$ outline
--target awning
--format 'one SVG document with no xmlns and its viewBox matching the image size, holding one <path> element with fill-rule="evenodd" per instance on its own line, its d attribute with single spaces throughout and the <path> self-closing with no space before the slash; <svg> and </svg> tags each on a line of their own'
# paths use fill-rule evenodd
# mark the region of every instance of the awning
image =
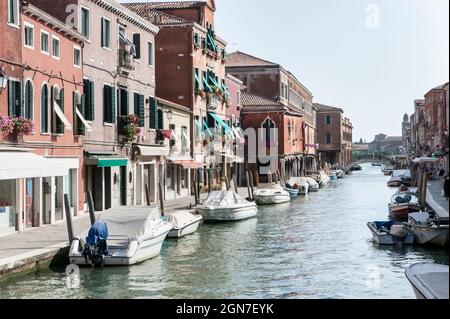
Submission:
<svg viewBox="0 0 450 319">
<path fill-rule="evenodd" d="M 202 163 L 200 163 L 193 160 L 169 160 L 168 162 L 171 164 L 175 165 L 179 165 L 183 167 L 185 169 L 192 169 L 201 168 L 205 165 Z"/>
<path fill-rule="evenodd" d="M 203 77 L 203 86 L 205 90 L 206 88 L 209 92 L 213 92 L 213 90 L 209 84 L 206 77 Z"/>
<path fill-rule="evenodd" d="M 440 151 L 435 152 L 431 155 L 434 157 L 443 157 L 447 155 L 449 153 L 447 152 L 442 150 Z"/>
<path fill-rule="evenodd" d="M 25 178 L 51 177 L 54 176 L 65 176 L 69 175 L 69 166 L 62 160 L 56 160 L 48 159 L 30 152 L 24 151 L 18 151 L 0 150 L 0 180 L 7 180 Z"/>
<path fill-rule="evenodd" d="M 187 144 L 190 145 L 190 139 L 188 135 L 184 130 L 182 133 L 182 137 L 184 137 L 184 140 L 185 138 Z"/>
<path fill-rule="evenodd" d="M 119 38 L 120 42 L 131 47 L 130 53 L 134 56 L 136 56 L 136 49 L 134 43 L 132 42 L 127 38 L 125 33 L 121 30 L 119 30 Z"/>
<path fill-rule="evenodd" d="M 199 77 L 199 76 L 195 71 L 194 74 L 195 80 L 198 86 L 198 89 L 204 90 L 204 88 L 202 82 Z"/>
<path fill-rule="evenodd" d="M 94 165 L 98 167 L 118 167 L 127 166 L 128 162 L 127 158 L 114 155 L 90 155 L 86 160 L 86 164 L 89 165 L 89 164 Z"/>
<path fill-rule="evenodd" d="M 135 148 L 138 152 L 138 155 L 145 157 L 163 156 L 167 156 L 166 157 L 170 155 L 170 148 L 166 146 L 152 146 L 136 145 Z"/>
<path fill-rule="evenodd" d="M 199 131 L 200 132 L 201 132 L 203 139 L 205 136 L 205 134 L 201 125 L 197 119 L 195 119 L 195 123 Z"/>
<path fill-rule="evenodd" d="M 211 136 L 213 136 L 213 135 L 209 127 L 208 126 L 208 125 L 204 119 L 203 122 L 206 132 Z"/>
<path fill-rule="evenodd" d="M 242 129 L 240 128 L 236 128 L 233 126 L 232 128 L 233 132 L 235 135 L 237 140 L 241 143 L 245 143 L 245 138 L 242 132 Z"/>
<path fill-rule="evenodd" d="M 70 122 L 66 117 L 64 114 L 64 113 L 56 102 L 57 101 L 53 101 L 54 106 L 53 107 L 53 108 L 55 112 L 59 118 L 63 123 L 66 128 L 70 130 L 71 128 L 72 130 L 72 126 Z"/>
<path fill-rule="evenodd" d="M 231 134 L 232 131 L 230 127 L 221 119 L 219 117 L 217 114 L 210 112 L 209 114 L 214 118 L 216 122 L 224 128 L 226 134 Z"/>
<path fill-rule="evenodd" d="M 82 122 L 86 129 L 89 131 L 91 130 L 91 127 L 81 113 L 78 108 L 74 108 L 76 109 L 76 113 L 78 117 Z"/>
<path fill-rule="evenodd" d="M 214 77 L 214 75 L 213 77 L 210 73 L 209 78 L 209 79 L 217 89 L 220 89 L 220 86 Z"/>
</svg>

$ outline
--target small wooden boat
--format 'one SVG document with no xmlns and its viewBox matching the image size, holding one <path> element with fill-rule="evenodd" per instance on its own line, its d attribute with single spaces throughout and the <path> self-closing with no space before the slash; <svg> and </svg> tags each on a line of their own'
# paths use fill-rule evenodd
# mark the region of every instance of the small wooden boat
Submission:
<svg viewBox="0 0 450 319">
<path fill-rule="evenodd" d="M 362 171 L 363 169 L 361 165 L 355 165 L 351 167 L 350 170 L 351 171 Z"/>
<path fill-rule="evenodd" d="M 449 300 L 449 266 L 432 263 L 419 263 L 410 266 L 406 270 L 406 276 L 413 288 L 417 299 L 432 299 Z"/>
<path fill-rule="evenodd" d="M 448 219 L 432 219 L 430 214 L 425 212 L 420 212 L 416 213 L 409 214 L 408 223 L 405 225 L 408 229 L 414 236 L 417 243 L 422 245 L 429 244 L 445 247 L 449 246 L 449 223 Z"/>
<path fill-rule="evenodd" d="M 400 187 L 401 185 L 410 186 L 412 181 L 411 178 L 411 174 L 409 170 L 394 170 L 392 174 L 392 178 L 387 182 L 388 187 Z"/>
<path fill-rule="evenodd" d="M 392 217 L 398 220 L 407 220 L 410 213 L 419 212 L 422 208 L 420 204 L 419 205 L 419 200 L 416 194 L 408 192 L 399 192 L 392 196 L 391 201 L 389 205 L 389 210 L 391 217 Z"/>
<path fill-rule="evenodd" d="M 168 234 L 173 229 L 173 225 L 163 220 L 157 207 L 123 207 L 111 209 L 105 212 L 101 217 L 90 229 L 85 231 L 71 243 L 69 254 L 69 259 L 72 264 L 91 266 L 128 266 L 143 262 L 159 255 L 164 241 Z"/>
<path fill-rule="evenodd" d="M 330 172 L 330 175 L 329 176 L 331 180 L 337 180 L 338 178 L 337 173 L 335 172 Z"/>
<path fill-rule="evenodd" d="M 168 235 L 169 238 L 180 238 L 192 234 L 196 232 L 203 219 L 201 215 L 194 214 L 189 211 L 176 211 L 178 212 L 171 213 L 166 215 L 166 220 L 172 224 L 173 228 Z"/>
<path fill-rule="evenodd" d="M 279 185 L 274 185 L 267 188 L 258 189 L 254 192 L 253 197 L 255 201 L 258 205 L 272 205 L 286 203 L 291 201 L 290 193 L 285 190 Z"/>
<path fill-rule="evenodd" d="M 210 194 L 204 203 L 199 205 L 195 208 L 197 213 L 201 215 L 205 221 L 221 222 L 242 220 L 256 217 L 258 213 L 258 206 L 253 202 L 248 201 L 235 192 L 229 191 L 216 191 L 211 193 Z"/>
<path fill-rule="evenodd" d="M 308 194 L 310 189 L 310 185 L 305 177 L 291 177 L 288 182 L 288 185 L 292 185 L 292 188 L 297 189 L 299 190 L 298 194 L 301 195 L 306 195 Z"/>
<path fill-rule="evenodd" d="M 414 242 L 414 236 L 406 229 L 404 225 L 398 225 L 393 221 L 377 221 L 368 223 L 368 226 L 372 233 L 374 242 L 380 245 L 394 245 L 398 243 L 402 243 L 408 245 L 412 245 Z"/>
<path fill-rule="evenodd" d="M 288 192 L 291 198 L 292 199 L 296 199 L 298 197 L 299 193 L 299 189 L 290 188 L 292 187 L 288 184 L 287 184 L 285 188 L 284 186 L 284 190 Z"/>
</svg>

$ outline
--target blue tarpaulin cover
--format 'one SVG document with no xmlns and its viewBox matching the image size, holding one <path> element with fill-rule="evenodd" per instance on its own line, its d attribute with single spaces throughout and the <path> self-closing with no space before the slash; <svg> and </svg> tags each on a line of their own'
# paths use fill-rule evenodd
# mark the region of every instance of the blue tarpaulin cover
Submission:
<svg viewBox="0 0 450 319">
<path fill-rule="evenodd" d="M 103 240 L 107 241 L 108 237 L 108 229 L 107 225 L 104 221 L 100 220 L 96 221 L 89 231 L 86 241 L 89 245 L 94 246 L 100 241 Z"/>
</svg>

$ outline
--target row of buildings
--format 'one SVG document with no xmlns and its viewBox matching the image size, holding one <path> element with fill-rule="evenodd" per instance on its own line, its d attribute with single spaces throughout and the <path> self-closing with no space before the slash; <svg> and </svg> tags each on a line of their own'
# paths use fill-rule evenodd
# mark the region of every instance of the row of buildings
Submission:
<svg viewBox="0 0 450 319">
<path fill-rule="evenodd" d="M 215 1 L 120 3 L 110 0 L 59 0 L 56 6 L 52 0 L 9 0 L 0 2 L 0 226 L 0 234 L 61 222 L 65 219 L 64 194 L 69 194 L 72 215 L 78 216 L 87 210 L 86 193 L 92 192 L 96 212 L 123 205 L 143 205 L 147 203 L 186 197 L 193 193 L 194 188 L 211 181 L 219 183 L 222 177 L 235 175 L 240 183 L 244 183 L 246 169 L 259 170 L 267 164 L 257 154 L 273 154 L 276 158 L 276 168 L 284 172 L 286 177 L 309 174 L 325 164 L 343 166 L 352 161 L 352 125 L 341 108 L 314 103 L 312 94 L 293 74 L 280 65 L 240 52 L 226 54 L 226 42 L 215 31 Z"/>
<path fill-rule="evenodd" d="M 418 99 L 414 101 L 414 112 L 410 117 L 406 114 L 403 122 L 404 134 L 404 142 L 410 158 L 413 159 L 417 157 L 425 156 L 439 158 L 441 167 L 447 172 L 449 171 L 449 91 L 449 82 L 433 88 L 425 94 L 423 99 Z"/>
</svg>

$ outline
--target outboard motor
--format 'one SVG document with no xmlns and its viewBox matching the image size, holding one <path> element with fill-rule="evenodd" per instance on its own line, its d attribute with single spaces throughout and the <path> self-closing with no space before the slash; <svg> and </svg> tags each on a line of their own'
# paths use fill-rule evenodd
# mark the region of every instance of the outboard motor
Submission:
<svg viewBox="0 0 450 319">
<path fill-rule="evenodd" d="M 86 239 L 86 243 L 85 247 L 83 251 L 83 255 L 87 265 L 90 261 L 92 265 L 97 266 L 102 266 L 104 263 L 104 257 L 109 255 L 107 244 L 108 234 L 108 228 L 105 222 L 101 220 L 97 220 L 91 228 Z"/>
</svg>

